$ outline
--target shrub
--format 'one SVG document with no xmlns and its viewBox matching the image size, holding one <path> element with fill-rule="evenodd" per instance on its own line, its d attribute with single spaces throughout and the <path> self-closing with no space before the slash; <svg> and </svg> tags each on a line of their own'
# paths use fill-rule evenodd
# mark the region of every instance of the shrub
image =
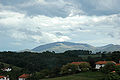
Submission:
<svg viewBox="0 0 120 80">
<path fill-rule="evenodd" d="M 73 64 L 70 64 L 70 63 L 66 65 L 63 65 L 62 69 L 61 67 L 61 72 L 59 73 L 64 74 L 71 74 L 76 73 L 77 69 L 78 71 L 78 66 Z"/>
<path fill-rule="evenodd" d="M 91 68 L 89 63 L 81 63 L 79 66 L 79 67 L 83 73 L 84 72 L 87 71 Z"/>
<path fill-rule="evenodd" d="M 102 68 L 101 69 L 102 72 L 107 74 L 113 71 L 115 71 L 115 64 L 113 63 L 108 63 Z"/>
<path fill-rule="evenodd" d="M 115 66 L 115 70 L 117 74 L 118 73 L 120 76 L 120 65 L 116 65 L 118 66 Z"/>
<path fill-rule="evenodd" d="M 86 68 L 81 68 L 81 71 L 84 72 L 88 71 L 90 69 Z"/>
<path fill-rule="evenodd" d="M 108 74 L 107 75 L 104 79 L 105 80 L 120 80 L 120 76 L 115 72 L 111 72 Z"/>
</svg>

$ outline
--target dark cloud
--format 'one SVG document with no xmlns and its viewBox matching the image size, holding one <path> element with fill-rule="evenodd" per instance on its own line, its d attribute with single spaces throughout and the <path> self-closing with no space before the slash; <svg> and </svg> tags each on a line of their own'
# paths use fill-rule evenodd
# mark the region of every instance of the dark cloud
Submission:
<svg viewBox="0 0 120 80">
<path fill-rule="evenodd" d="M 0 0 L 1 4 L 4 6 L 9 6 L 8 9 L 11 5 L 12 8 L 10 9 L 13 10 L 17 11 L 26 12 L 29 16 L 38 15 L 43 15 L 51 17 L 56 17 L 54 16 L 61 17 L 66 17 L 70 15 L 73 8 L 75 11 L 75 8 L 78 12 L 74 13 L 80 15 L 81 15 L 81 11 L 86 13 L 88 15 L 97 15 L 99 16 L 104 15 L 108 15 L 120 13 L 120 8 L 119 6 L 120 0 L 91 0 L 93 1 L 89 0 L 68 0 L 70 1 L 66 0 L 34 0 L 36 1 L 32 0 L 10 0 L 12 1 L 6 0 Z"/>
<path fill-rule="evenodd" d="M 61 36 L 62 36 L 64 35 L 60 32 L 56 32 L 56 35 Z"/>
</svg>

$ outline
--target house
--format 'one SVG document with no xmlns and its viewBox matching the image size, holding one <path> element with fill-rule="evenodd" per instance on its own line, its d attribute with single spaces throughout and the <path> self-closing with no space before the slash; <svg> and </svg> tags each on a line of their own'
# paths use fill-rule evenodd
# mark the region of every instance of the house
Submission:
<svg viewBox="0 0 120 80">
<path fill-rule="evenodd" d="M 94 64 L 96 64 L 95 69 L 101 69 L 99 68 L 106 66 L 104 65 L 108 63 L 112 63 L 116 64 L 116 62 L 112 61 L 99 61 Z"/>
<path fill-rule="evenodd" d="M 117 65 L 120 65 L 120 60 L 119 58 L 119 63 L 115 64 Z"/>
<path fill-rule="evenodd" d="M 25 79 L 29 78 L 30 75 L 28 74 L 21 74 L 23 75 L 19 76 L 18 80 L 27 80 Z"/>
<path fill-rule="evenodd" d="M 0 70 L 4 71 L 8 72 L 12 70 L 12 69 L 8 67 L 9 68 L 4 68 Z"/>
<path fill-rule="evenodd" d="M 11 80 L 9 78 L 4 76 L 0 76 L 0 80 Z"/>
</svg>

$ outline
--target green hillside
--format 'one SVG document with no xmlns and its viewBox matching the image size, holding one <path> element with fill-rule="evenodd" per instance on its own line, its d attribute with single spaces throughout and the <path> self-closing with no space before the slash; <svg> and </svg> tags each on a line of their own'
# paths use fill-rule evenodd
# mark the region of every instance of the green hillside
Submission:
<svg viewBox="0 0 120 80">
<path fill-rule="evenodd" d="M 8 64 L 1 62 L 0 63 L 0 64 L 4 64 L 4 67 L 7 67 L 11 66 L 15 71 L 23 69 L 19 67 L 18 67 Z"/>
<path fill-rule="evenodd" d="M 81 73 L 67 76 L 54 78 L 44 79 L 40 79 L 43 80 L 98 80 L 104 77 L 104 76 L 105 75 L 100 72 L 83 72 L 85 73 Z"/>
</svg>

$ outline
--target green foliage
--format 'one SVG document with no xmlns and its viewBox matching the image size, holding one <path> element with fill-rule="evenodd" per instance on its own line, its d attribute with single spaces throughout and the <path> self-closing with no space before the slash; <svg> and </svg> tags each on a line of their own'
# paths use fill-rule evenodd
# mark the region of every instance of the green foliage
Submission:
<svg viewBox="0 0 120 80">
<path fill-rule="evenodd" d="M 63 65 L 63 67 L 61 69 L 61 74 L 71 74 L 76 73 L 77 69 L 78 71 L 78 66 L 70 63 L 66 64 L 68 65 Z"/>
<path fill-rule="evenodd" d="M 118 66 L 115 66 L 115 70 L 117 74 L 118 73 L 120 76 L 120 65 L 116 65 Z"/>
<path fill-rule="evenodd" d="M 116 73 L 114 72 L 112 72 L 108 74 L 107 75 L 104 80 L 120 80 L 120 76 Z"/>
<path fill-rule="evenodd" d="M 112 52 L 112 54 L 110 56 L 112 59 L 113 60 L 118 63 L 120 58 L 120 51 L 114 51 L 116 52 Z"/>
<path fill-rule="evenodd" d="M 91 67 L 89 63 L 81 63 L 80 65 L 79 63 L 79 68 L 80 68 L 82 72 L 84 72 L 88 71 Z"/>
<path fill-rule="evenodd" d="M 4 64 L 2 63 L 0 63 L 0 69 L 4 68 Z"/>
<path fill-rule="evenodd" d="M 85 72 L 89 70 L 90 68 L 90 64 L 89 63 L 85 63 L 75 64 L 67 63 L 69 64 L 63 65 L 63 67 L 61 69 L 61 74 L 71 74 L 75 73 L 79 71 Z"/>
<path fill-rule="evenodd" d="M 106 65 L 102 68 L 101 69 L 102 72 L 107 74 L 108 73 L 113 72 L 111 71 L 115 71 L 115 64 L 113 63 L 106 63 L 108 64 L 104 64 Z"/>
</svg>

